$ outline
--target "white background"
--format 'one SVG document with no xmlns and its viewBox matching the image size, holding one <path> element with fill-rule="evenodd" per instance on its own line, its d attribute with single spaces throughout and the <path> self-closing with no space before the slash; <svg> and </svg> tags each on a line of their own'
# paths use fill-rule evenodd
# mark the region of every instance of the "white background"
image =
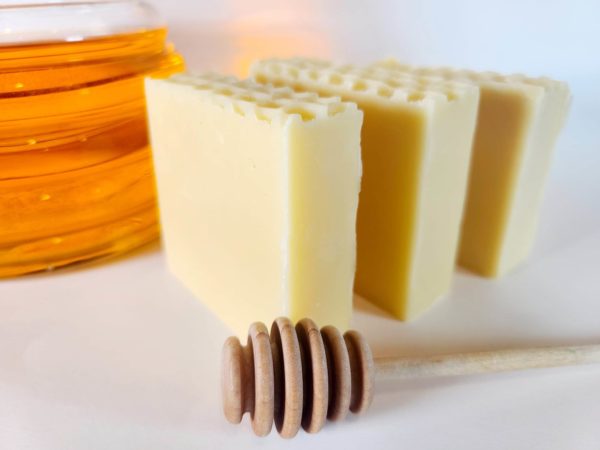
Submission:
<svg viewBox="0 0 600 450">
<path fill-rule="evenodd" d="M 0 282 L 0 449 L 121 450 L 169 450 L 213 448 L 374 448 L 524 450 L 600 450 L 600 367 L 588 367 L 379 385 L 372 408 L 367 415 L 327 427 L 316 437 L 302 433 L 292 441 L 282 442 L 275 433 L 263 440 L 253 437 L 246 420 L 240 427 L 227 424 L 221 415 L 218 382 L 219 351 L 228 331 L 166 271 L 160 250 L 153 246 L 128 257 L 48 274 Z M 600 112 L 599 3 L 588 1 L 366 1 L 251 1 L 153 0 L 170 24 L 171 36 L 193 69 L 211 69 L 242 73 L 251 57 L 300 54 L 363 62 L 392 54 L 408 62 L 449 65 L 551 76 L 568 80 L 575 94 L 570 120 L 561 138 L 550 178 L 536 247 L 528 263 L 501 281 L 489 281 L 458 271 L 451 294 L 421 319 L 407 325 L 395 321 L 357 299 L 354 326 L 365 333 L 376 354 L 425 354 L 519 346 L 600 343 Z"/>
</svg>

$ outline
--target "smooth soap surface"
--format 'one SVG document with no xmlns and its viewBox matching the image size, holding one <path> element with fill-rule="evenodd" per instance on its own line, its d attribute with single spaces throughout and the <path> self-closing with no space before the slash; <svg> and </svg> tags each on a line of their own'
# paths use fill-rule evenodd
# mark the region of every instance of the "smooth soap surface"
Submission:
<svg viewBox="0 0 600 450">
<path fill-rule="evenodd" d="M 294 321 L 309 315 L 322 323 L 348 328 L 351 316 L 353 279 L 355 267 L 355 223 L 361 172 L 360 149 L 361 112 L 353 105 L 333 99 L 322 100 L 314 95 L 299 95 L 285 89 L 270 91 L 252 83 L 222 77 L 179 75 L 166 80 L 146 80 L 148 107 L 164 241 L 169 265 L 174 274 L 240 336 L 245 334 L 249 324 L 255 321 L 270 321 L 281 315 L 289 315 Z"/>
</svg>

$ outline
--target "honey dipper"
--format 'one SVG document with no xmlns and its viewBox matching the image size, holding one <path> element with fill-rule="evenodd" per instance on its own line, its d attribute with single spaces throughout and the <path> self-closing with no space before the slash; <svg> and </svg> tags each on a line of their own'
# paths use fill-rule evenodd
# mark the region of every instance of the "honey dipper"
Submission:
<svg viewBox="0 0 600 450">
<path fill-rule="evenodd" d="M 250 326 L 247 345 L 243 347 L 236 337 L 227 338 L 223 348 L 222 371 L 223 408 L 227 421 L 238 424 L 246 412 L 250 412 L 253 431 L 260 436 L 268 435 L 274 422 L 279 433 L 286 438 L 294 437 L 301 426 L 309 433 L 319 432 L 327 419 L 337 421 L 344 419 L 348 412 L 363 413 L 372 401 L 375 380 L 478 374 L 548 367 L 600 363 L 600 345 L 519 349 L 425 357 L 392 357 L 374 358 L 365 339 L 357 331 L 348 331 L 342 335 L 335 327 L 329 326 L 319 329 L 311 319 L 303 319 L 294 326 L 288 318 L 278 318 L 273 322 L 270 335 L 265 325 L 257 322 Z"/>
</svg>

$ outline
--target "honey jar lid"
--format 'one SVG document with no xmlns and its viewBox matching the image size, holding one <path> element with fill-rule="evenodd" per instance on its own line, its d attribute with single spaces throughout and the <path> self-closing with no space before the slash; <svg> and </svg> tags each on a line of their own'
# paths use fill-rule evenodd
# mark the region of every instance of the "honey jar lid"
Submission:
<svg viewBox="0 0 600 450">
<path fill-rule="evenodd" d="M 118 34 L 138 32 L 163 27 L 164 23 L 154 9 L 144 2 L 132 0 L 38 0 L 33 2 L 29 0 L 5 0 L 0 5 L 0 45 L 17 45 L 40 42 L 52 42 L 61 41 L 74 42 L 96 37 L 108 36 Z"/>
</svg>

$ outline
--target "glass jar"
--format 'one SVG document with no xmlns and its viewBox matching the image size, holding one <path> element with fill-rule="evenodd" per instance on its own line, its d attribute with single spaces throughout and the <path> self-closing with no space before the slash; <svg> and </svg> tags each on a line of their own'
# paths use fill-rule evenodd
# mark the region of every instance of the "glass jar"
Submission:
<svg viewBox="0 0 600 450">
<path fill-rule="evenodd" d="M 166 41 L 166 28 L 151 8 L 137 1 L 69 1 L 26 4 L 14 1 L 0 5 L 0 278 L 50 269 L 85 260 L 122 253 L 154 240 L 159 234 L 151 157 L 148 143 L 143 84 L 144 76 L 165 76 L 183 69 L 183 60 Z"/>
</svg>

